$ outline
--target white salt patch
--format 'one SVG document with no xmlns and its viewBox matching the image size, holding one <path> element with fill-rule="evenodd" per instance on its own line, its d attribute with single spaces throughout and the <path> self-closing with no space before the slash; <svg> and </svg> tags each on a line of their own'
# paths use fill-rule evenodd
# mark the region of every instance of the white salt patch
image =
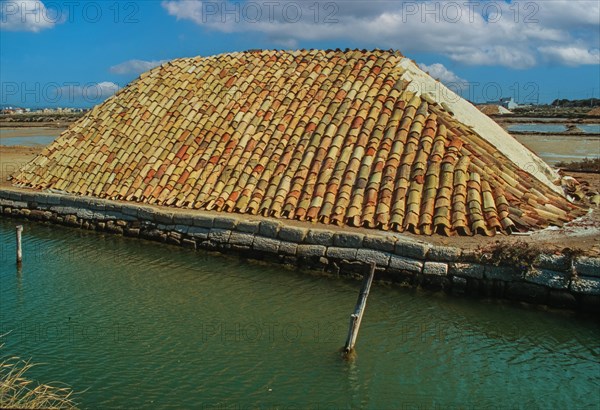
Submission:
<svg viewBox="0 0 600 410">
<path fill-rule="evenodd" d="M 536 155 L 521 144 L 488 116 L 480 112 L 476 107 L 424 72 L 411 60 L 404 57 L 398 65 L 405 71 L 400 79 L 410 83 L 407 88 L 428 101 L 436 101 L 447 111 L 451 112 L 458 121 L 470 127 L 480 136 L 486 140 L 520 168 L 524 170 L 555 191 L 563 195 L 561 187 L 553 184 L 560 179 L 558 173 Z"/>
</svg>

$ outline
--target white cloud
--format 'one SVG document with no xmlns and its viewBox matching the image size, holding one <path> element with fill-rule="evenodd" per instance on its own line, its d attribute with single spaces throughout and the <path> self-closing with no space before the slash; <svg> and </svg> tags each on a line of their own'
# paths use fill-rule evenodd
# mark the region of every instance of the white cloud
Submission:
<svg viewBox="0 0 600 410">
<path fill-rule="evenodd" d="M 190 20 L 198 24 L 203 24 L 203 8 L 207 10 L 207 6 L 198 0 L 187 0 L 185 1 L 163 1 L 161 4 L 167 11 L 169 15 L 175 16 L 177 20 L 186 19 Z"/>
<path fill-rule="evenodd" d="M 118 91 L 120 87 L 116 84 L 112 82 L 99 82 L 101 83 L 97 83 L 94 87 L 97 91 L 99 96 L 102 97 L 106 97 L 110 96 L 114 94 Z"/>
<path fill-rule="evenodd" d="M 462 47 L 458 47 L 447 55 L 453 60 L 464 64 L 485 66 L 494 65 L 500 65 L 515 68 L 529 68 L 534 66 L 538 63 L 532 51 L 504 46 L 483 46 L 478 48 Z"/>
<path fill-rule="evenodd" d="M 600 17 L 600 3 L 595 0 L 580 0 L 576 1 L 568 0 L 549 0 L 531 5 L 526 3 L 522 4 L 520 16 L 524 19 L 531 20 L 536 20 L 541 24 L 562 29 L 570 29 L 577 26 L 589 26 L 595 28 L 597 33 L 598 22 Z"/>
<path fill-rule="evenodd" d="M 42 1 L 34 0 L 9 0 L 0 2 L 0 29 L 8 31 L 24 31 L 37 32 L 54 27 L 58 23 L 56 16 L 48 10 Z"/>
<path fill-rule="evenodd" d="M 585 64 L 592 59 L 588 56 L 580 54 L 577 60 L 565 60 L 563 56 L 574 52 L 553 52 L 547 50 L 572 48 L 575 43 L 582 49 L 593 50 L 600 47 L 597 24 L 600 13 L 600 4 L 597 0 L 526 2 L 522 1 L 504 2 L 381 1 L 369 2 L 348 0 L 341 2 L 299 2 L 291 0 L 281 0 L 277 2 L 203 2 L 199 0 L 168 0 L 161 3 L 168 14 L 180 20 L 188 20 L 211 31 L 244 33 L 251 32 L 264 34 L 273 44 L 293 45 L 312 42 L 341 40 L 359 47 L 395 48 L 405 52 L 425 52 L 441 54 L 455 61 L 471 65 L 499 65 L 517 68 L 531 67 L 546 59 L 552 63 Z"/>
<path fill-rule="evenodd" d="M 110 67 L 110 72 L 114 74 L 120 74 L 118 75 L 129 74 L 140 74 L 151 69 L 160 65 L 166 62 L 168 60 L 156 60 L 148 61 L 133 59 Z"/>
<path fill-rule="evenodd" d="M 60 89 L 60 94 L 62 98 L 71 101 L 82 99 L 86 101 L 92 102 L 105 99 L 116 93 L 120 88 L 118 85 L 112 82 L 104 81 L 106 82 L 90 83 L 82 85 L 78 84 L 72 84 L 66 85 Z"/>
<path fill-rule="evenodd" d="M 558 61 L 563 64 L 571 66 L 600 64 L 600 49 L 595 49 L 589 50 L 585 48 L 575 46 L 559 47 L 548 46 L 546 47 L 541 47 L 539 50 L 544 56 L 553 61 Z"/>
<path fill-rule="evenodd" d="M 448 86 L 449 85 L 460 87 L 468 84 L 468 82 L 461 78 L 451 71 L 446 68 L 443 64 L 435 63 L 430 65 L 420 64 L 419 63 L 419 67 L 424 71 L 428 72 L 431 77 L 438 80 Z"/>
</svg>

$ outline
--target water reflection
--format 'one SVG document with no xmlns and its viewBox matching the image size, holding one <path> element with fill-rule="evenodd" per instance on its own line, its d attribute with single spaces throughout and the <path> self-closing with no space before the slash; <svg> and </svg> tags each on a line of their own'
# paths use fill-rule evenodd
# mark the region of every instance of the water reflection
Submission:
<svg viewBox="0 0 600 410">
<path fill-rule="evenodd" d="M 83 407 L 159 407 L 194 408 L 221 405 L 225 408 L 272 407 L 321 408 L 441 408 L 457 405 L 523 407 L 568 407 L 575 403 L 593 408 L 600 399 L 596 386 L 600 383 L 598 324 L 565 314 L 552 314 L 501 303 L 488 303 L 411 290 L 373 285 L 357 343 L 356 360 L 342 361 L 339 352 L 347 336 L 348 317 L 355 304 L 361 282 L 313 275 L 229 257 L 187 250 L 156 243 L 53 226 L 27 224 L 23 242 L 27 257 L 20 277 L 14 274 L 14 222 L 0 219 L 0 239 L 3 246 L 3 262 L 0 269 L 0 328 L 12 331 L 6 339 L 6 351 L 47 365 L 35 367 L 32 374 L 43 380 L 60 380 L 83 392 Z"/>
</svg>

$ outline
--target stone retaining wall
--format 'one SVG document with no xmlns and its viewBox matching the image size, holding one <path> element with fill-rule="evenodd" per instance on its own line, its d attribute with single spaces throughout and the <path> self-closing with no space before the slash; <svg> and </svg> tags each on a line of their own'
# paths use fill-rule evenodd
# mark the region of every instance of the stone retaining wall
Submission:
<svg viewBox="0 0 600 410">
<path fill-rule="evenodd" d="M 168 208 L 57 194 L 7 189 L 0 189 L 0 213 L 7 216 L 47 222 L 164 242 L 189 248 L 239 253 L 246 257 L 273 261 L 350 275 L 365 273 L 371 262 L 375 262 L 378 270 L 377 278 L 409 286 L 443 290 L 447 292 L 517 300 L 558 307 L 591 311 L 600 310 L 600 258 L 572 257 L 564 255 L 540 255 L 533 264 L 525 263 L 523 268 L 485 263 L 486 256 L 458 248 L 434 245 L 386 232 L 367 234 L 352 232 L 352 228 L 341 231 L 309 227 L 290 226 L 272 218 L 249 219 L 245 216 L 230 215 L 224 216 L 209 212 L 176 210 Z"/>
</svg>

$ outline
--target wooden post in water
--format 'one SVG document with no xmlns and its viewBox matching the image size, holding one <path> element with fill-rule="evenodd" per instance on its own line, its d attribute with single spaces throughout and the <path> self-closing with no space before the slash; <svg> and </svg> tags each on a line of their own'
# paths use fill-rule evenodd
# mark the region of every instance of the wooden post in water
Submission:
<svg viewBox="0 0 600 410">
<path fill-rule="evenodd" d="M 18 225 L 17 227 L 16 225 L 16 239 L 17 243 L 16 254 L 16 259 L 17 265 L 21 265 L 22 261 L 22 235 L 23 227 L 22 225 Z"/>
<path fill-rule="evenodd" d="M 370 266 L 370 272 L 364 277 L 361 289 L 355 308 L 354 313 L 351 314 L 350 319 L 350 325 L 348 334 L 343 353 L 348 354 L 353 351 L 357 338 L 369 293 L 375 271 L 376 265 L 373 261 Z"/>
</svg>

